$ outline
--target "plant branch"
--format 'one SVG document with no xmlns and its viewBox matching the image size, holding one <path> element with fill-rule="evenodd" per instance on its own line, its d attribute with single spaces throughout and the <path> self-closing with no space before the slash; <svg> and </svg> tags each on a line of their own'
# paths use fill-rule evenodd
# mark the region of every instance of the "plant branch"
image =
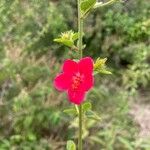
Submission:
<svg viewBox="0 0 150 150">
<path fill-rule="evenodd" d="M 112 4 L 116 2 L 118 0 L 111 0 L 105 3 L 99 2 L 97 2 L 93 8 L 95 9 L 101 7 L 107 6 Z"/>
</svg>

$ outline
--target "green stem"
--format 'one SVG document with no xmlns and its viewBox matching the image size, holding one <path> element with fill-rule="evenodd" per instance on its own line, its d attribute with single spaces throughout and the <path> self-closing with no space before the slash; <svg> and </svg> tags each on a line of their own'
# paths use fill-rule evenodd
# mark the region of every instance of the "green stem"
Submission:
<svg viewBox="0 0 150 150">
<path fill-rule="evenodd" d="M 82 58 L 82 45 L 83 31 L 83 19 L 81 17 L 81 9 L 80 8 L 81 0 L 78 0 L 78 27 L 79 41 L 78 45 L 79 53 L 79 58 Z"/>
<path fill-rule="evenodd" d="M 83 48 L 82 44 L 83 32 L 83 19 L 81 17 L 81 10 L 80 6 L 81 4 L 81 0 L 78 0 L 78 27 L 79 41 L 78 45 L 79 53 L 79 58 L 81 59 L 83 54 L 82 53 L 82 46 Z M 82 104 L 80 104 L 79 109 L 79 116 L 78 114 L 79 118 L 79 129 L 78 144 L 78 150 L 82 150 L 82 117 L 83 119 L 82 112 Z"/>
<path fill-rule="evenodd" d="M 82 150 L 82 105 L 80 105 L 79 108 L 79 131 L 78 144 L 78 150 Z"/>
</svg>

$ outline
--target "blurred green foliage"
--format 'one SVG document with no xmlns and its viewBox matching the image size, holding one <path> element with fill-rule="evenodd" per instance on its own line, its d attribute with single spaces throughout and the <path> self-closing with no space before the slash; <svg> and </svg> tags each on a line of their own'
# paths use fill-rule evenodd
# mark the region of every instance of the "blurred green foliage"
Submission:
<svg viewBox="0 0 150 150">
<path fill-rule="evenodd" d="M 53 41 L 60 33 L 73 29 L 75 32 L 77 28 L 77 14 L 75 1 L 65 0 L 57 0 L 59 1 L 47 0 L 38 1 L 0 0 L 0 83 L 0 150 L 16 149 L 23 150 L 42 149 L 63 150 L 66 145 L 66 140 L 76 138 L 75 132 L 77 120 L 67 116 L 62 111 L 71 104 L 66 101 L 66 96 L 56 91 L 52 86 L 53 79 L 59 69 L 62 62 L 67 58 L 71 58 L 76 55 L 74 51 L 59 45 Z M 101 149 L 108 150 L 133 150 L 137 149 L 142 150 L 150 150 L 150 142 L 139 138 L 138 135 L 139 129 L 129 114 L 130 108 L 130 102 L 137 98 L 141 91 L 149 91 L 150 81 L 150 3 L 146 0 L 129 0 L 123 3 L 118 3 L 110 7 L 103 8 L 95 11 L 86 19 L 84 43 L 87 45 L 83 55 L 89 55 L 96 59 L 98 57 L 107 57 L 109 62 L 108 66 L 114 74 L 106 77 L 101 75 L 96 77 L 95 87 L 88 95 L 87 100 L 92 102 L 94 108 L 100 115 L 102 121 L 89 120 L 85 120 L 84 135 L 85 141 L 84 146 L 86 150 L 91 149 L 97 150 Z M 68 123 L 71 118 L 72 120 L 71 124 Z"/>
</svg>

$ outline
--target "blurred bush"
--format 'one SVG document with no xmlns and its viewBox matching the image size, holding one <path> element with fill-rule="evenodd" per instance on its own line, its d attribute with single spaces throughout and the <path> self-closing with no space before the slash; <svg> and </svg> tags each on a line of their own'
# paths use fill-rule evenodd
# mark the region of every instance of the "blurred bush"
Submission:
<svg viewBox="0 0 150 150">
<path fill-rule="evenodd" d="M 67 116 L 62 113 L 63 109 L 69 105 L 66 99 L 65 95 L 59 93 L 53 89 L 52 80 L 59 69 L 62 61 L 66 58 L 75 56 L 72 51 L 53 42 L 53 39 L 63 32 L 72 29 L 76 30 L 77 26 L 76 9 L 76 5 L 75 1 L 65 0 L 56 1 L 48 0 L 38 1 L 0 0 L 0 33 L 0 111 L 0 149 L 5 150 L 10 149 L 29 150 L 34 149 L 38 150 L 45 149 L 59 150 L 64 149 L 66 139 L 74 138 L 76 120 Z M 123 3 L 118 3 L 113 6 L 101 9 L 93 12 L 86 21 L 86 26 L 85 30 L 86 34 L 84 41 L 86 45 L 86 49 L 83 55 L 89 55 L 94 58 L 101 57 L 108 57 L 109 62 L 109 66 L 113 73 L 113 75 L 107 77 L 99 75 L 96 79 L 96 86 L 88 95 L 87 99 L 93 103 L 93 107 L 98 111 L 101 117 L 101 122 L 95 122 L 95 120 L 88 120 L 84 129 L 85 149 L 90 149 L 99 150 L 100 147 L 106 150 L 114 150 L 126 149 L 133 150 L 137 149 L 150 150 L 150 143 L 139 138 L 138 135 L 138 126 L 134 123 L 132 118 L 129 114 L 130 108 L 130 102 L 137 98 L 141 91 L 149 91 L 150 78 L 150 3 L 146 0 L 129 0 Z M 72 124 L 68 124 L 70 119 L 72 119 Z"/>
</svg>

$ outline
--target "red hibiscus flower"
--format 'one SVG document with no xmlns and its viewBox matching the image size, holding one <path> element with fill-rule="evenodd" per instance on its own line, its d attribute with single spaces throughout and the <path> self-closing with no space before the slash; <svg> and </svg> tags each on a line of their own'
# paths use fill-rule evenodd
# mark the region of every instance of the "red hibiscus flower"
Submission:
<svg viewBox="0 0 150 150">
<path fill-rule="evenodd" d="M 93 87 L 94 82 L 93 71 L 93 62 L 92 58 L 88 57 L 86 57 L 77 62 L 69 59 L 64 62 L 62 69 L 62 73 L 57 76 L 56 77 L 54 81 L 54 86 L 60 91 L 66 91 L 68 95 L 69 101 L 78 105 L 80 105 L 82 101 L 83 102 L 86 92 L 92 87 Z"/>
</svg>

